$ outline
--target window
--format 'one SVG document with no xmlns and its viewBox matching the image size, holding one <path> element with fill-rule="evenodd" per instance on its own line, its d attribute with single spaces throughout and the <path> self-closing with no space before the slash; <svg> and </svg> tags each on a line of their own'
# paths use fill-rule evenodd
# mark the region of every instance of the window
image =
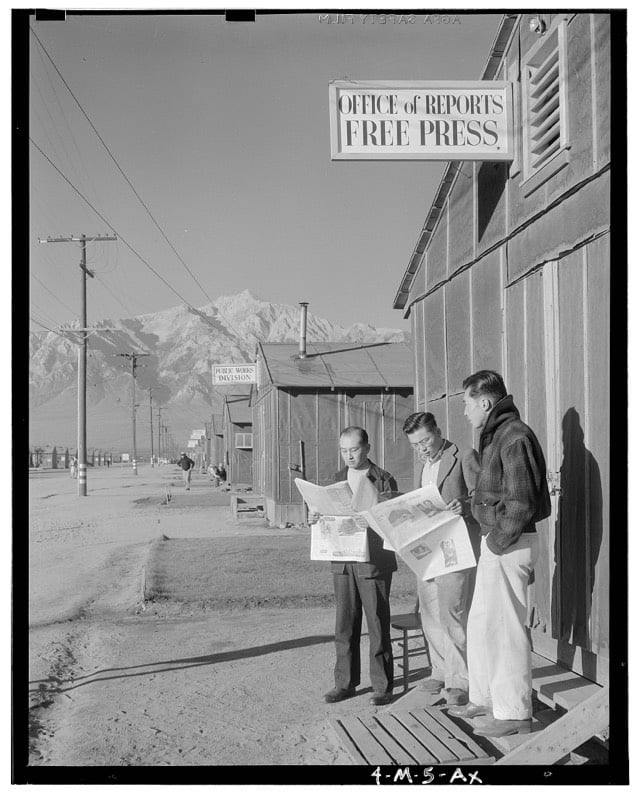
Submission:
<svg viewBox="0 0 640 794">
<path fill-rule="evenodd" d="M 568 133 L 567 123 L 566 24 L 562 22 L 559 26 L 547 33 L 529 52 L 525 58 L 524 67 L 524 125 L 525 139 L 524 144 L 525 178 L 537 173 L 567 146 Z"/>
<path fill-rule="evenodd" d="M 253 440 L 252 433 L 235 433 L 235 447 L 239 449 L 253 449 Z"/>
</svg>

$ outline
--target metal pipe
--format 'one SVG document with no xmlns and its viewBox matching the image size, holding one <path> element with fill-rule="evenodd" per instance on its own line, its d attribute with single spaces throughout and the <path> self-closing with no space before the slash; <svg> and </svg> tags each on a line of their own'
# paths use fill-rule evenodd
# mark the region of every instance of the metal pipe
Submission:
<svg viewBox="0 0 640 794">
<path fill-rule="evenodd" d="M 299 355 L 299 359 L 305 359 L 307 356 L 306 346 L 307 324 L 307 310 L 308 302 L 300 302 L 299 305 L 301 309 L 300 318 L 300 332 Z"/>
</svg>

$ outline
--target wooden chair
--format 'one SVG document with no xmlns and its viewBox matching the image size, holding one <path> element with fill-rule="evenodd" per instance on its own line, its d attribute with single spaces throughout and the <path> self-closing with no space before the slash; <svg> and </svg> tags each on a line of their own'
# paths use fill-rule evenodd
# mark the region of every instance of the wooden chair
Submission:
<svg viewBox="0 0 640 794">
<path fill-rule="evenodd" d="M 392 644 L 397 643 L 401 646 L 402 652 L 402 661 L 397 662 L 403 672 L 403 682 L 404 692 L 408 692 L 409 666 L 409 658 L 424 653 L 426 654 L 430 664 L 428 645 L 422 631 L 422 626 L 420 612 L 414 612 L 391 616 L 391 627 L 396 630 L 402 632 L 400 636 L 392 637 Z M 419 638 L 424 645 L 424 649 L 420 647 L 409 648 L 409 640 Z"/>
</svg>

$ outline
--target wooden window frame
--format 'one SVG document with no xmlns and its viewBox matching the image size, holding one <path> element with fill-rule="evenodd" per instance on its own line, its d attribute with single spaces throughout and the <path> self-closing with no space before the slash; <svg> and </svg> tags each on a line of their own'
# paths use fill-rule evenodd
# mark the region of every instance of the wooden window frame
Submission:
<svg viewBox="0 0 640 794">
<path fill-rule="evenodd" d="M 241 433 L 237 432 L 233 435 L 235 435 L 234 444 L 236 449 L 253 449 L 253 433 L 251 432 Z M 249 437 L 250 443 L 248 444 L 246 443 L 247 437 Z M 239 443 L 240 436 L 242 439 L 242 443 Z"/>
</svg>

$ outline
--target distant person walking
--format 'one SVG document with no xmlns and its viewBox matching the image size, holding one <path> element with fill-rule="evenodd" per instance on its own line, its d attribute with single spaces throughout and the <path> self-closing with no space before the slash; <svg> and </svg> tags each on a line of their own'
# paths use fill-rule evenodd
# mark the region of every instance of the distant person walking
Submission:
<svg viewBox="0 0 640 794">
<path fill-rule="evenodd" d="M 183 479 L 185 487 L 185 490 L 190 490 L 190 486 L 192 473 L 192 470 L 194 466 L 194 461 L 187 456 L 185 452 L 182 452 L 178 464 L 183 471 Z"/>
<path fill-rule="evenodd" d="M 78 462 L 76 457 L 75 456 L 71 458 L 70 465 L 70 475 L 73 479 L 77 478 L 77 464 Z"/>
</svg>

